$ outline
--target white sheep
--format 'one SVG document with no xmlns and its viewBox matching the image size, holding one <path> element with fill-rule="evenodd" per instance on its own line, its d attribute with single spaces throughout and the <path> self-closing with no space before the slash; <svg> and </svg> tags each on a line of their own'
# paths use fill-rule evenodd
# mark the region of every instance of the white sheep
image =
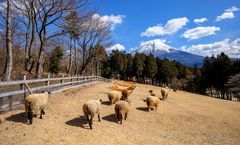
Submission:
<svg viewBox="0 0 240 145">
<path fill-rule="evenodd" d="M 111 104 L 115 104 L 118 100 L 119 101 L 122 96 L 122 93 L 119 91 L 110 91 L 108 94 L 109 102 L 110 100 Z"/>
<path fill-rule="evenodd" d="M 42 93 L 37 93 L 28 95 L 25 99 L 25 111 L 28 115 L 28 118 L 31 125 L 32 123 L 33 117 L 33 113 L 37 114 L 36 115 L 40 114 L 40 119 L 42 119 L 42 115 L 46 114 L 44 110 L 48 101 L 49 96 L 50 92 L 46 91 Z"/>
<path fill-rule="evenodd" d="M 167 99 L 168 95 L 168 89 L 166 88 L 162 88 L 161 91 L 161 93 L 163 100 Z"/>
<path fill-rule="evenodd" d="M 130 108 L 129 103 L 131 102 L 122 101 L 118 101 L 116 104 L 114 110 L 115 108 L 115 113 L 119 124 L 119 121 L 121 125 L 122 124 L 123 116 L 124 114 L 124 118 L 126 121 L 129 111 Z"/>
<path fill-rule="evenodd" d="M 152 109 L 154 107 L 155 107 L 155 111 L 156 111 L 158 106 L 160 102 L 160 99 L 158 97 L 152 96 L 148 96 L 146 100 L 147 105 L 148 109 L 149 112 L 151 108 Z"/>
<path fill-rule="evenodd" d="M 89 123 L 90 129 L 92 129 L 92 125 L 93 119 L 96 114 L 98 115 L 98 118 L 99 122 L 101 121 L 100 116 L 100 112 L 101 104 L 102 100 L 100 99 L 93 99 L 95 100 L 90 100 L 84 103 L 83 107 L 83 111 L 88 123 Z M 91 117 L 89 120 L 89 116 Z"/>
</svg>

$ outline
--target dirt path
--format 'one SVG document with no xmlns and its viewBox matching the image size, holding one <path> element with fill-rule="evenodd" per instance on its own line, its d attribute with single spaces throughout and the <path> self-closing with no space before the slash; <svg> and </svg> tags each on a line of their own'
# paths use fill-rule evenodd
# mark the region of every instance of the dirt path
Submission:
<svg viewBox="0 0 240 145">
<path fill-rule="evenodd" d="M 240 143 L 240 104 L 236 102 L 225 101 L 194 94 L 179 91 L 175 93 L 171 91 L 168 100 L 161 102 L 157 112 L 146 112 L 146 103 L 142 101 L 148 96 L 148 90 L 153 89 L 157 95 L 160 95 L 160 88 L 146 85 L 138 85 L 134 92 L 130 97 L 132 102 L 131 109 L 128 120 L 123 122 L 123 125 L 117 124 L 114 114 L 114 106 L 108 105 L 107 96 L 104 92 L 107 92 L 107 88 L 110 84 L 104 83 L 100 83 L 92 86 L 79 89 L 69 90 L 51 97 L 46 110 L 46 114 L 42 121 L 38 118 L 34 118 L 33 125 L 27 125 L 24 110 L 13 111 L 0 115 L 0 119 L 4 121 L 0 125 L 0 144 L 3 145 L 15 144 L 20 145 L 44 145 L 48 144 L 89 145 L 115 145 L 119 144 L 126 145 L 149 145 L 172 144 L 191 144 L 202 145 L 206 144 L 223 145 L 236 145 Z M 102 107 L 102 121 L 98 122 L 96 116 L 93 126 L 93 130 L 90 130 L 83 115 L 82 108 L 83 102 L 93 98 L 100 98 L 104 101 Z"/>
</svg>

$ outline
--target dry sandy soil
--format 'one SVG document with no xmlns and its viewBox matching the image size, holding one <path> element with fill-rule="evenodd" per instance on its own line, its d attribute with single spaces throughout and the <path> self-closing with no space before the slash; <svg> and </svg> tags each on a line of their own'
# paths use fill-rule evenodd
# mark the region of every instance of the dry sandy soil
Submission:
<svg viewBox="0 0 240 145">
<path fill-rule="evenodd" d="M 80 145 L 109 145 L 113 144 L 132 145 L 148 145 L 171 144 L 193 144 L 202 145 L 206 144 L 223 145 L 235 145 L 240 144 L 240 104 L 237 102 L 233 102 L 222 100 L 180 91 L 175 92 L 171 91 L 168 100 L 160 102 L 157 112 L 147 112 L 146 104 L 143 100 L 148 96 L 148 90 L 153 89 L 157 95 L 160 95 L 160 88 L 147 85 L 137 85 L 137 87 L 131 96 L 131 111 L 128 120 L 123 121 L 123 125 L 117 124 L 114 112 L 114 106 L 109 106 L 106 93 L 110 84 L 106 83 L 100 83 L 86 87 L 69 90 L 59 94 L 52 95 L 45 111 L 46 113 L 42 120 L 34 117 L 33 124 L 28 126 L 24 110 L 12 111 L 0 115 L 2 122 L 0 125 L 0 144 L 3 145 L 7 144 L 28 145 L 65 144 Z M 103 101 L 101 113 L 102 122 L 98 122 L 96 117 L 93 123 L 93 130 L 90 130 L 88 124 L 83 116 L 82 107 L 84 102 L 93 98 L 101 98 Z"/>
</svg>

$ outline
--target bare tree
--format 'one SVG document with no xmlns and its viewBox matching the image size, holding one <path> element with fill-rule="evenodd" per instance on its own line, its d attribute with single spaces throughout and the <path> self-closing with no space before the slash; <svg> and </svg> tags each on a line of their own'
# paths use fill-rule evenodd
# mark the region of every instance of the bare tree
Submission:
<svg viewBox="0 0 240 145">
<path fill-rule="evenodd" d="M 35 0 L 34 13 L 38 15 L 37 16 L 38 19 L 35 19 L 36 27 L 37 25 L 36 29 L 40 43 L 36 69 L 36 77 L 39 78 L 41 77 L 41 71 L 43 63 L 44 51 L 44 47 L 49 39 L 60 35 L 64 33 L 62 32 L 57 32 L 49 33 L 49 29 L 54 29 L 54 25 L 56 28 L 56 22 L 60 20 L 70 11 L 78 9 L 80 4 L 80 7 L 84 6 L 87 4 L 88 0 L 77 0 L 79 1 L 73 0 L 37 0 L 36 2 Z"/>
<path fill-rule="evenodd" d="M 22 28 L 22 31 L 25 31 L 25 44 L 24 48 L 25 52 L 24 59 L 25 57 L 24 65 L 24 69 L 30 73 L 31 75 L 34 63 L 33 59 L 32 50 L 33 45 L 36 39 L 36 24 L 34 20 L 37 17 L 35 13 L 34 12 L 34 4 L 35 0 L 17 0 L 13 1 L 14 8 L 16 9 L 18 13 L 22 14 L 22 17 L 19 18 L 19 20 L 25 27 Z"/>
<path fill-rule="evenodd" d="M 83 20 L 84 22 L 82 23 L 80 35 L 78 40 L 79 46 L 80 44 L 81 60 L 82 60 L 81 65 L 79 72 L 80 74 L 84 74 L 85 71 L 88 65 L 88 64 L 92 62 L 95 56 L 93 51 L 95 46 L 101 45 L 104 47 L 105 47 L 111 44 L 111 37 L 110 32 L 111 23 L 106 23 L 102 22 L 100 16 L 99 18 L 95 18 L 93 14 L 92 16 L 87 18 L 88 19 Z"/>
<path fill-rule="evenodd" d="M 12 37 L 11 32 L 12 34 L 11 29 L 11 18 L 12 20 L 11 11 L 11 0 L 7 0 L 7 9 L 6 26 L 6 52 L 7 52 L 5 65 L 3 75 L 2 81 L 9 81 L 11 76 L 13 62 L 12 61 Z"/>
</svg>

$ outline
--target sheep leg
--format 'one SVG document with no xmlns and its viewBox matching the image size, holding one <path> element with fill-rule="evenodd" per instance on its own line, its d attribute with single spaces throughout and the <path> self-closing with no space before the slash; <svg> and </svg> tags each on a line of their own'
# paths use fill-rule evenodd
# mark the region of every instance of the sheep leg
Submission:
<svg viewBox="0 0 240 145">
<path fill-rule="evenodd" d="M 157 110 L 157 106 L 155 106 L 155 113 Z"/>
<path fill-rule="evenodd" d="M 46 113 L 43 111 L 43 108 L 40 112 L 40 119 L 42 119 L 42 115 Z"/>
<path fill-rule="evenodd" d="M 99 122 L 101 121 L 100 116 L 100 114 L 98 114 L 98 118 Z"/>
<path fill-rule="evenodd" d="M 125 117 L 125 121 L 127 118 L 128 114 L 126 112 Z"/>
<path fill-rule="evenodd" d="M 43 108 L 42 111 L 43 115 L 45 115 L 45 112 Z"/>
<path fill-rule="evenodd" d="M 89 122 L 90 129 L 92 129 L 92 125 L 93 117 L 92 115 Z"/>
<path fill-rule="evenodd" d="M 86 115 L 84 116 L 86 117 L 88 124 L 90 120 L 89 119 L 88 115 Z"/>
<path fill-rule="evenodd" d="M 31 111 L 28 112 L 28 117 L 30 124 L 32 124 L 33 116 L 33 112 Z"/>
<path fill-rule="evenodd" d="M 31 107 L 31 103 L 29 103 L 28 106 L 28 115 L 29 123 L 32 124 L 33 116 L 32 108 Z"/>
<path fill-rule="evenodd" d="M 123 119 L 122 115 L 119 115 L 120 119 L 120 124 L 122 124 L 122 119 Z"/>
</svg>

